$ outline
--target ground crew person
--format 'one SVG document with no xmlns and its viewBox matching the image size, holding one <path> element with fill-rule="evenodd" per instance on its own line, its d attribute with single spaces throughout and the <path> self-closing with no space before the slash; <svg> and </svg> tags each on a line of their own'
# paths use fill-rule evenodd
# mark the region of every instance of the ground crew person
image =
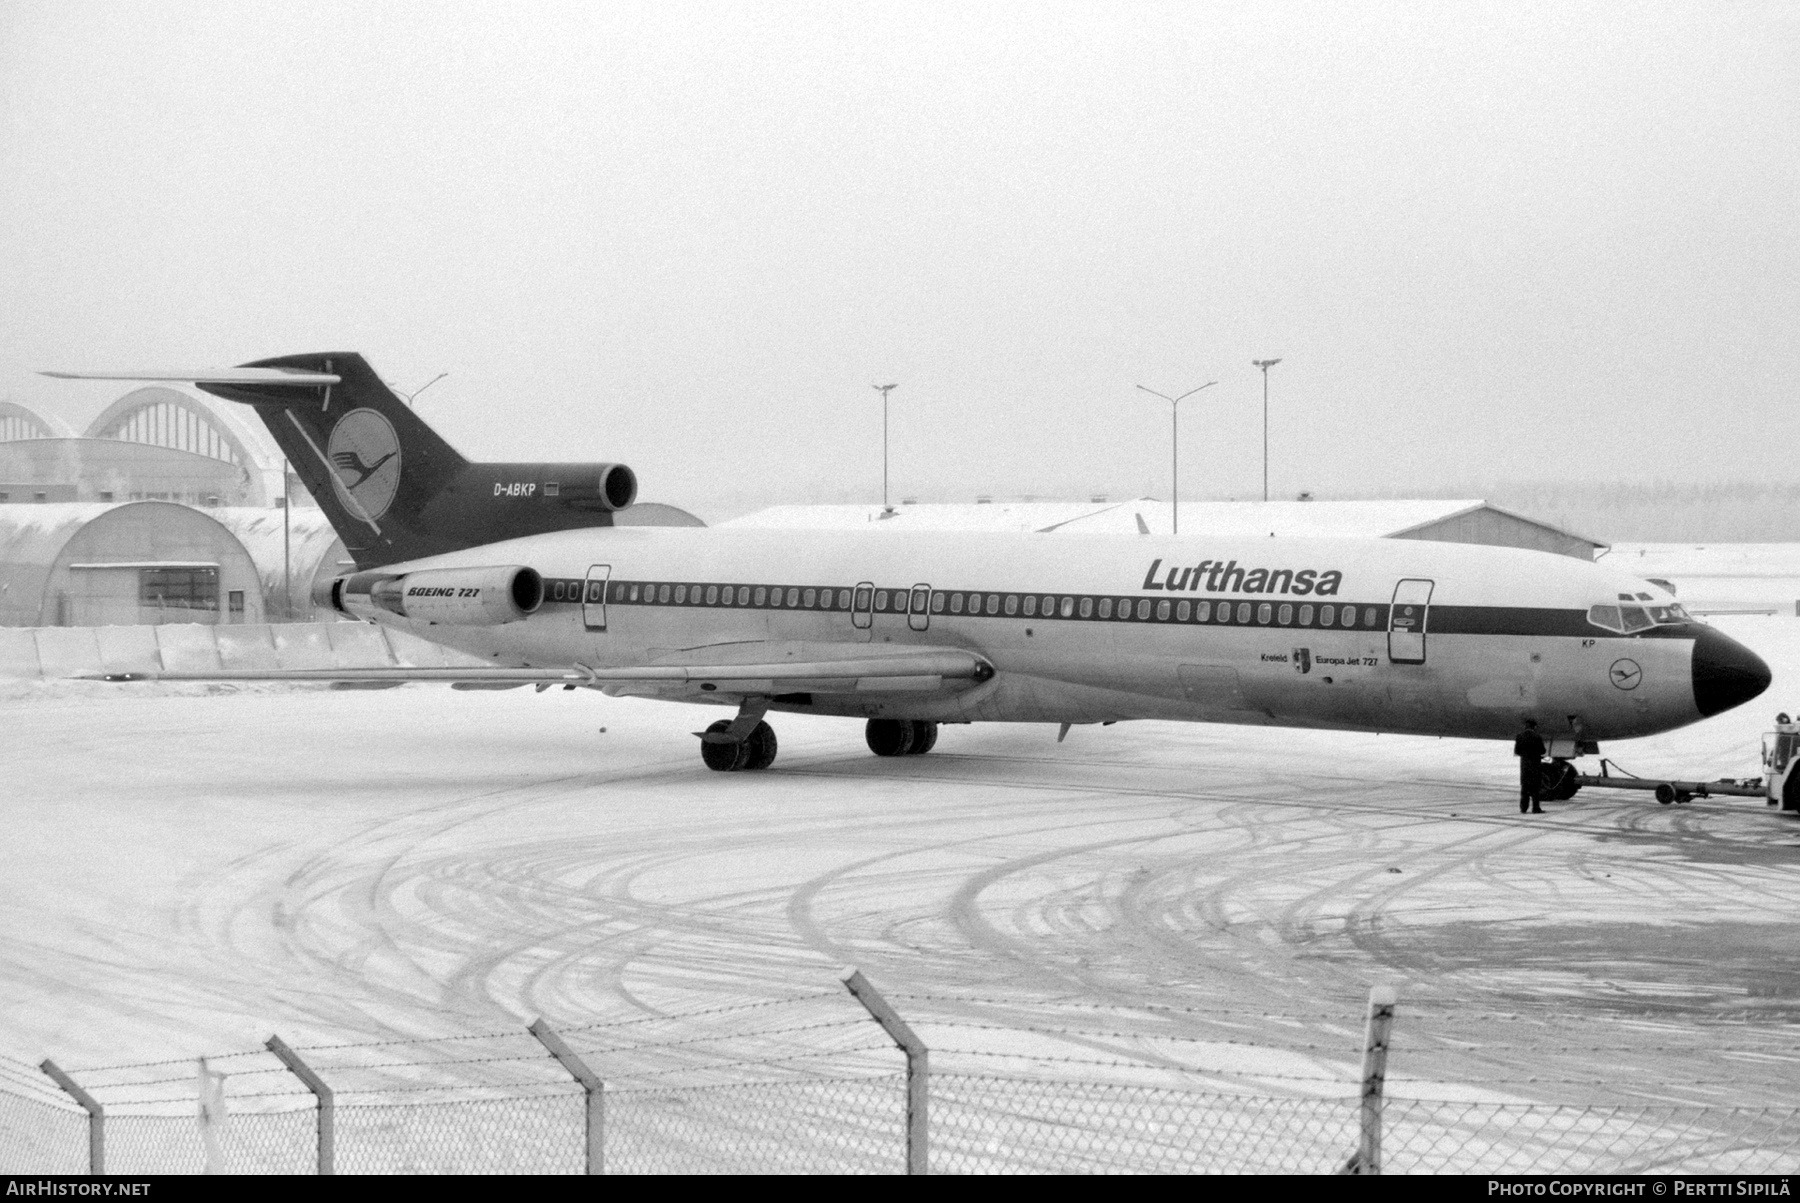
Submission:
<svg viewBox="0 0 1800 1203">
<path fill-rule="evenodd" d="M 1514 751 L 1520 762 L 1520 813 L 1543 814 L 1538 801 L 1542 757 L 1546 750 L 1544 742 L 1537 732 L 1535 720 L 1526 717 L 1523 729 L 1515 740 Z"/>
</svg>

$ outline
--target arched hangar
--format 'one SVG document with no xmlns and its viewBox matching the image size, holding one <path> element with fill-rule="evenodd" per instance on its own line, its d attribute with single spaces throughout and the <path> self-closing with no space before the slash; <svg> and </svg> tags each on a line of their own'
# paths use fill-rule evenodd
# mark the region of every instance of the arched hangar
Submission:
<svg viewBox="0 0 1800 1203">
<path fill-rule="evenodd" d="M 0 502 L 172 500 L 200 506 L 233 505 L 264 507 L 277 505 L 282 495 L 283 458 L 254 420 L 218 399 L 164 387 L 133 389 L 106 408 L 79 438 L 61 421 L 11 403 L 0 403 Z"/>
<path fill-rule="evenodd" d="M 235 535 L 203 511 L 172 502 L 145 501 L 110 504 L 66 503 L 0 506 L 0 626 L 87 626 L 174 623 L 229 624 L 266 621 L 264 598 L 256 566 Z"/>
</svg>

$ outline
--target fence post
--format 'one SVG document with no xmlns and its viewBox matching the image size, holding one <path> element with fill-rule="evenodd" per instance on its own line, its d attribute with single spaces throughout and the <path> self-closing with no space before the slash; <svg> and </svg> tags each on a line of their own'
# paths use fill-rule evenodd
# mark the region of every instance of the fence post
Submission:
<svg viewBox="0 0 1800 1203">
<path fill-rule="evenodd" d="M 277 1036 L 272 1035 L 267 1041 L 265 1047 L 302 1081 L 315 1096 L 317 1104 L 317 1174 L 322 1175 L 335 1175 L 335 1105 L 333 1092 L 320 1076 Z"/>
<path fill-rule="evenodd" d="M 527 1029 L 583 1088 L 586 1096 L 586 1173 L 590 1175 L 604 1174 L 604 1082 L 562 1040 L 540 1016 Z"/>
<path fill-rule="evenodd" d="M 929 1173 L 928 1136 L 928 1048 L 891 1006 L 855 967 L 851 966 L 840 971 L 840 980 L 905 1054 L 907 1059 L 907 1114 L 906 1127 L 907 1173 L 923 1175 Z"/>
<path fill-rule="evenodd" d="M 1383 1094 L 1390 1031 L 1397 1001 L 1396 991 L 1390 986 L 1376 986 L 1370 991 L 1363 1057 L 1359 1114 L 1360 1128 L 1358 1150 L 1345 1166 L 1343 1173 L 1357 1175 L 1376 1175 L 1381 1173 L 1382 1118 Z"/>
<path fill-rule="evenodd" d="M 50 1060 L 46 1058 L 40 1065 L 40 1069 L 87 1111 L 89 1119 L 89 1172 L 91 1176 L 104 1176 L 104 1107 Z"/>
</svg>

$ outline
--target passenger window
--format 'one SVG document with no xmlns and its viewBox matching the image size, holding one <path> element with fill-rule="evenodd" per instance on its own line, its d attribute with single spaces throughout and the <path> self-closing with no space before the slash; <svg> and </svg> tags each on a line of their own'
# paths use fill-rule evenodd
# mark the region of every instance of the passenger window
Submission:
<svg viewBox="0 0 1800 1203">
<path fill-rule="evenodd" d="M 1004 605 L 1007 616 L 1012 616 L 1018 614 L 1019 604 L 1019 599 L 1017 595 L 1006 594 Z"/>
<path fill-rule="evenodd" d="M 687 596 L 687 585 L 677 585 L 675 588 L 674 600 L 677 605 L 685 604 Z"/>
<path fill-rule="evenodd" d="M 636 584 L 631 584 L 629 592 L 629 600 L 632 602 L 638 602 L 640 594 L 640 586 Z"/>
<path fill-rule="evenodd" d="M 909 609 L 912 614 L 919 615 L 925 613 L 929 597 L 929 591 L 921 586 L 912 590 L 909 602 Z"/>
<path fill-rule="evenodd" d="M 1216 621 L 1220 623 L 1230 623 L 1232 618 L 1232 605 L 1228 602 L 1219 602 L 1217 609 Z"/>
<path fill-rule="evenodd" d="M 1042 598 L 1041 607 L 1041 611 L 1043 616 L 1047 618 L 1054 616 L 1056 600 L 1053 596 L 1046 596 Z"/>
<path fill-rule="evenodd" d="M 1320 625 L 1323 627 L 1329 627 L 1335 624 L 1336 612 L 1334 605 L 1326 605 L 1320 608 Z"/>
<path fill-rule="evenodd" d="M 589 587 L 588 594 L 588 600 L 592 602 L 601 602 L 604 598 L 605 589 L 603 582 L 592 582 Z M 622 588 L 615 589 L 615 597 L 623 592 Z"/>
<path fill-rule="evenodd" d="M 1271 603 L 1262 603 L 1258 606 L 1257 613 L 1257 621 L 1261 624 L 1267 624 L 1271 621 L 1273 610 Z"/>
<path fill-rule="evenodd" d="M 1156 617 L 1158 621 L 1168 621 L 1170 617 L 1172 609 L 1172 603 L 1166 599 L 1158 602 L 1156 608 Z M 1183 606 L 1187 605 L 1184 601 Z"/>
<path fill-rule="evenodd" d="M 1293 607 L 1289 604 L 1283 604 L 1280 608 L 1278 618 L 1279 624 L 1285 626 L 1291 622 L 1293 613 Z"/>
<path fill-rule="evenodd" d="M 751 588 L 748 586 L 740 586 L 737 591 L 737 603 L 741 606 L 749 606 L 751 597 Z"/>
<path fill-rule="evenodd" d="M 1379 625 L 1377 608 L 1373 607 L 1366 607 L 1364 613 L 1364 624 L 1366 627 L 1373 628 Z"/>
<path fill-rule="evenodd" d="M 1194 614 L 1196 622 L 1204 623 L 1211 620 L 1212 602 L 1204 600 L 1196 604 Z"/>
<path fill-rule="evenodd" d="M 672 590 L 672 586 L 666 583 L 660 585 L 657 590 L 657 600 L 659 604 L 666 604 L 670 601 Z"/>
<path fill-rule="evenodd" d="M 1592 606 L 1588 613 L 1588 621 L 1592 624 L 1614 632 L 1623 632 L 1624 628 L 1621 618 L 1619 606 L 1606 604 Z"/>
<path fill-rule="evenodd" d="M 855 591 L 855 599 L 853 608 L 859 611 L 867 611 L 870 607 L 872 589 L 868 586 L 859 586 Z"/>
<path fill-rule="evenodd" d="M 879 590 L 875 593 L 874 606 L 875 610 L 884 612 L 888 609 L 889 593 L 885 590 Z"/>
<path fill-rule="evenodd" d="M 1061 599 L 1060 610 L 1060 616 L 1066 619 L 1073 616 L 1075 605 L 1075 598 L 1066 596 Z"/>
<path fill-rule="evenodd" d="M 1308 604 L 1300 607 L 1299 614 L 1299 625 L 1304 626 L 1310 626 L 1313 618 L 1314 610 L 1312 605 Z"/>
<path fill-rule="evenodd" d="M 552 586 L 552 599 L 558 601 L 564 600 L 565 594 L 565 586 L 564 582 L 560 580 L 555 580 Z"/>
<path fill-rule="evenodd" d="M 817 594 L 815 589 L 807 588 L 802 595 L 802 605 L 806 608 L 814 608 L 817 598 Z"/>
<path fill-rule="evenodd" d="M 1111 617 L 1113 603 L 1111 598 L 1101 598 L 1099 602 L 1099 607 L 1098 614 L 1101 619 L 1107 619 Z"/>
<path fill-rule="evenodd" d="M 1035 616 L 1037 608 L 1037 597 L 1034 595 L 1027 595 L 1023 600 L 1023 611 L 1026 617 Z"/>
<path fill-rule="evenodd" d="M 986 599 L 985 612 L 990 615 L 998 614 L 1000 600 L 1000 595 L 996 594 L 989 594 Z"/>
<path fill-rule="evenodd" d="M 791 587 L 787 589 L 786 600 L 786 604 L 790 607 L 798 606 L 800 590 L 796 587 Z"/>
<path fill-rule="evenodd" d="M 946 595 L 942 591 L 933 593 L 931 607 L 933 614 L 940 614 L 944 612 L 946 599 Z"/>
<path fill-rule="evenodd" d="M 1176 607 L 1176 621 L 1185 622 L 1189 620 L 1192 607 L 1192 602 L 1183 599 Z"/>
<path fill-rule="evenodd" d="M 1147 620 L 1150 615 L 1151 605 L 1149 599 L 1141 599 L 1137 602 L 1136 609 L 1136 617 L 1140 620 Z"/>
<path fill-rule="evenodd" d="M 1341 626 L 1345 628 L 1351 628 L 1355 626 L 1356 620 L 1356 611 L 1354 605 L 1346 605 L 1342 608 L 1341 619 Z"/>
<path fill-rule="evenodd" d="M 1093 613 L 1094 600 L 1090 597 L 1084 597 L 1080 599 L 1079 608 L 1079 614 L 1081 618 L 1086 619 L 1091 617 Z"/>
<path fill-rule="evenodd" d="M 705 604 L 709 605 L 715 605 L 718 600 L 718 595 L 719 591 L 717 585 L 709 585 L 706 590 L 705 597 Z"/>
<path fill-rule="evenodd" d="M 849 590 L 845 589 L 839 589 L 837 599 L 837 608 L 841 610 L 845 610 L 850 608 L 850 602 L 851 594 Z"/>
<path fill-rule="evenodd" d="M 951 594 L 950 599 L 950 611 L 953 615 L 962 613 L 963 607 L 963 595 L 960 592 Z"/>
<path fill-rule="evenodd" d="M 1249 622 L 1251 614 L 1251 604 L 1247 602 L 1240 602 L 1237 606 L 1236 621 L 1241 624 Z"/>
<path fill-rule="evenodd" d="M 1640 606 L 1624 606 L 1620 608 L 1623 621 L 1624 632 L 1630 633 L 1652 627 L 1654 623 Z"/>
<path fill-rule="evenodd" d="M 760 608 L 766 604 L 767 600 L 767 591 L 766 587 L 755 587 L 754 596 L 754 605 Z"/>
</svg>

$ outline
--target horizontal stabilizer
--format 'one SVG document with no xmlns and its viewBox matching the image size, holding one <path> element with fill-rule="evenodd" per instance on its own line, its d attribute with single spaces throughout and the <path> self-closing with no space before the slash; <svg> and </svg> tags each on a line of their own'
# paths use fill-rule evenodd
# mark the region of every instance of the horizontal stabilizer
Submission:
<svg viewBox="0 0 1800 1203">
<path fill-rule="evenodd" d="M 264 385 L 300 387 L 316 387 L 340 383 L 340 376 L 332 373 L 265 367 L 234 367 L 228 368 L 179 371 L 172 370 L 81 372 L 41 371 L 42 375 L 62 379 L 102 380 L 168 383 Z"/>
</svg>

